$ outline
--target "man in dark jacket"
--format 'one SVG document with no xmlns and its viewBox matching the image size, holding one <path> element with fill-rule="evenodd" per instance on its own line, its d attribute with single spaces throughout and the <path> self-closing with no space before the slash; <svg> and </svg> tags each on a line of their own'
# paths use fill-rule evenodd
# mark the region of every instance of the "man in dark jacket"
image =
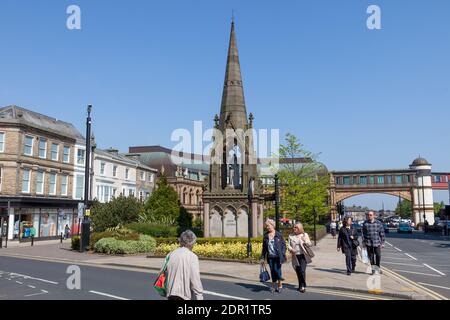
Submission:
<svg viewBox="0 0 450 320">
<path fill-rule="evenodd" d="M 380 265 L 381 259 L 381 249 L 384 248 L 385 238 L 384 226 L 380 221 L 375 219 L 375 215 L 373 211 L 368 212 L 368 220 L 364 222 L 363 227 L 363 240 L 367 250 L 370 262 L 372 266 L 372 274 L 375 274 L 375 268 L 381 273 Z"/>
<path fill-rule="evenodd" d="M 355 245 L 357 241 L 357 232 L 352 226 L 352 219 L 353 218 L 349 217 L 343 220 L 343 227 L 339 231 L 338 239 L 337 244 L 337 249 L 338 251 L 342 250 L 342 253 L 345 254 L 346 259 L 347 275 L 351 276 L 350 275 L 355 272 L 356 264 L 357 246 Z"/>
</svg>

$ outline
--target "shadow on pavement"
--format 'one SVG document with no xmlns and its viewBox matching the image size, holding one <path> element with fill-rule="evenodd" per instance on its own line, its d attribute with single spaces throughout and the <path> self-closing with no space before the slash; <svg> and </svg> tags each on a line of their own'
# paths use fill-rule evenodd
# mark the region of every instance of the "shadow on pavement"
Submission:
<svg viewBox="0 0 450 320">
<path fill-rule="evenodd" d="M 346 270 L 340 269 L 334 269 L 336 268 L 330 269 L 319 268 L 315 267 L 317 268 L 313 268 L 314 270 L 326 272 L 333 273 L 342 274 L 346 274 Z"/>
</svg>

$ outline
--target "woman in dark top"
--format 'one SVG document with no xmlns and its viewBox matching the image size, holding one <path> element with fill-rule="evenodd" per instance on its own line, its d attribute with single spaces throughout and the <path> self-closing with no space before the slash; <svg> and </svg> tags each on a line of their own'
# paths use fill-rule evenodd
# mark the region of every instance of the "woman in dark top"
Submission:
<svg viewBox="0 0 450 320">
<path fill-rule="evenodd" d="M 347 275 L 351 276 L 350 275 L 355 272 L 356 262 L 357 248 L 359 244 L 357 239 L 358 237 L 357 232 L 352 226 L 352 217 L 347 217 L 343 222 L 343 227 L 339 231 L 338 239 L 337 244 L 337 249 L 338 251 L 342 250 L 342 253 L 345 255 L 346 259 Z"/>
<path fill-rule="evenodd" d="M 263 241 L 262 253 L 261 258 L 262 262 L 266 260 L 270 268 L 272 281 L 273 285 L 272 284 L 271 292 L 276 292 L 281 293 L 282 289 L 282 272 L 281 267 L 284 262 L 286 262 L 286 243 L 281 233 L 275 230 L 275 222 L 269 218 L 266 223 L 266 227 L 267 231 L 264 236 Z"/>
</svg>

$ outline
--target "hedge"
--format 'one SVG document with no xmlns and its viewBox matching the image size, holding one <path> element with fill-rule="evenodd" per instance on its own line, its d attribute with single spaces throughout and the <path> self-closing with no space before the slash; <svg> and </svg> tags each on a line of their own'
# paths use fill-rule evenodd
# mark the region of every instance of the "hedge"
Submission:
<svg viewBox="0 0 450 320">
<path fill-rule="evenodd" d="M 80 249 L 80 236 L 73 236 L 71 239 L 71 246 L 72 250 L 74 250 L 79 251 Z"/>
<path fill-rule="evenodd" d="M 100 240 L 96 243 L 94 247 L 94 251 L 98 253 L 111 254 L 130 254 L 145 253 L 149 253 L 153 252 L 156 246 L 156 241 L 152 237 L 145 235 L 140 235 L 140 239 L 138 241 L 132 240 L 118 240 L 114 238 L 104 238 Z"/>
<path fill-rule="evenodd" d="M 177 237 L 178 233 L 177 232 L 177 227 L 161 225 L 154 224 L 148 223 L 132 223 L 125 226 L 126 229 L 132 230 L 138 233 L 150 236 L 157 238 Z"/>
<path fill-rule="evenodd" d="M 221 243 L 230 244 L 243 243 L 247 244 L 248 240 L 248 238 L 197 238 L 196 244 L 217 244 Z M 172 237 L 170 238 L 160 238 L 156 239 L 158 245 L 171 244 L 178 244 L 178 238 Z M 259 238 L 252 238 L 251 241 L 253 243 L 262 243 L 262 237 L 257 237 Z"/>
<path fill-rule="evenodd" d="M 131 231 L 124 229 L 120 229 L 122 230 L 107 231 L 95 233 L 92 233 L 90 239 L 90 248 L 93 249 L 98 241 L 104 238 L 113 238 L 117 240 L 131 240 L 138 241 L 140 238 L 138 233 L 133 231 Z"/>
</svg>

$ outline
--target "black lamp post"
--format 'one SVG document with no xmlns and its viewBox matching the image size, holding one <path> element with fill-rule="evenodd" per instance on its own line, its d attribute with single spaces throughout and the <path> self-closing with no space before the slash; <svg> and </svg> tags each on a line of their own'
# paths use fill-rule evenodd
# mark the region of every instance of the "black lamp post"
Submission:
<svg viewBox="0 0 450 320">
<path fill-rule="evenodd" d="M 275 174 L 274 178 L 275 186 L 275 205 L 276 225 L 276 229 L 278 232 L 280 227 L 279 224 L 280 219 L 279 204 L 279 178 L 278 174 Z"/>
<path fill-rule="evenodd" d="M 249 181 L 248 192 L 249 214 L 248 217 L 248 234 L 247 253 L 247 257 L 250 258 L 252 251 L 251 239 L 252 229 L 252 202 L 254 195 L 254 179 L 252 178 L 251 177 Z"/>
<path fill-rule="evenodd" d="M 80 243 L 80 251 L 84 252 L 89 244 L 90 240 L 90 221 L 89 217 L 86 213 L 89 208 L 89 200 L 90 178 L 90 168 L 91 146 L 91 117 L 92 105 L 88 105 L 87 111 L 86 132 L 86 140 L 85 163 L 85 174 L 84 205 L 84 213 L 82 225 L 82 229 Z"/>
<path fill-rule="evenodd" d="M 315 206 L 313 209 L 314 215 L 314 246 L 316 246 L 317 233 L 316 232 L 316 224 L 317 214 Z"/>
</svg>

